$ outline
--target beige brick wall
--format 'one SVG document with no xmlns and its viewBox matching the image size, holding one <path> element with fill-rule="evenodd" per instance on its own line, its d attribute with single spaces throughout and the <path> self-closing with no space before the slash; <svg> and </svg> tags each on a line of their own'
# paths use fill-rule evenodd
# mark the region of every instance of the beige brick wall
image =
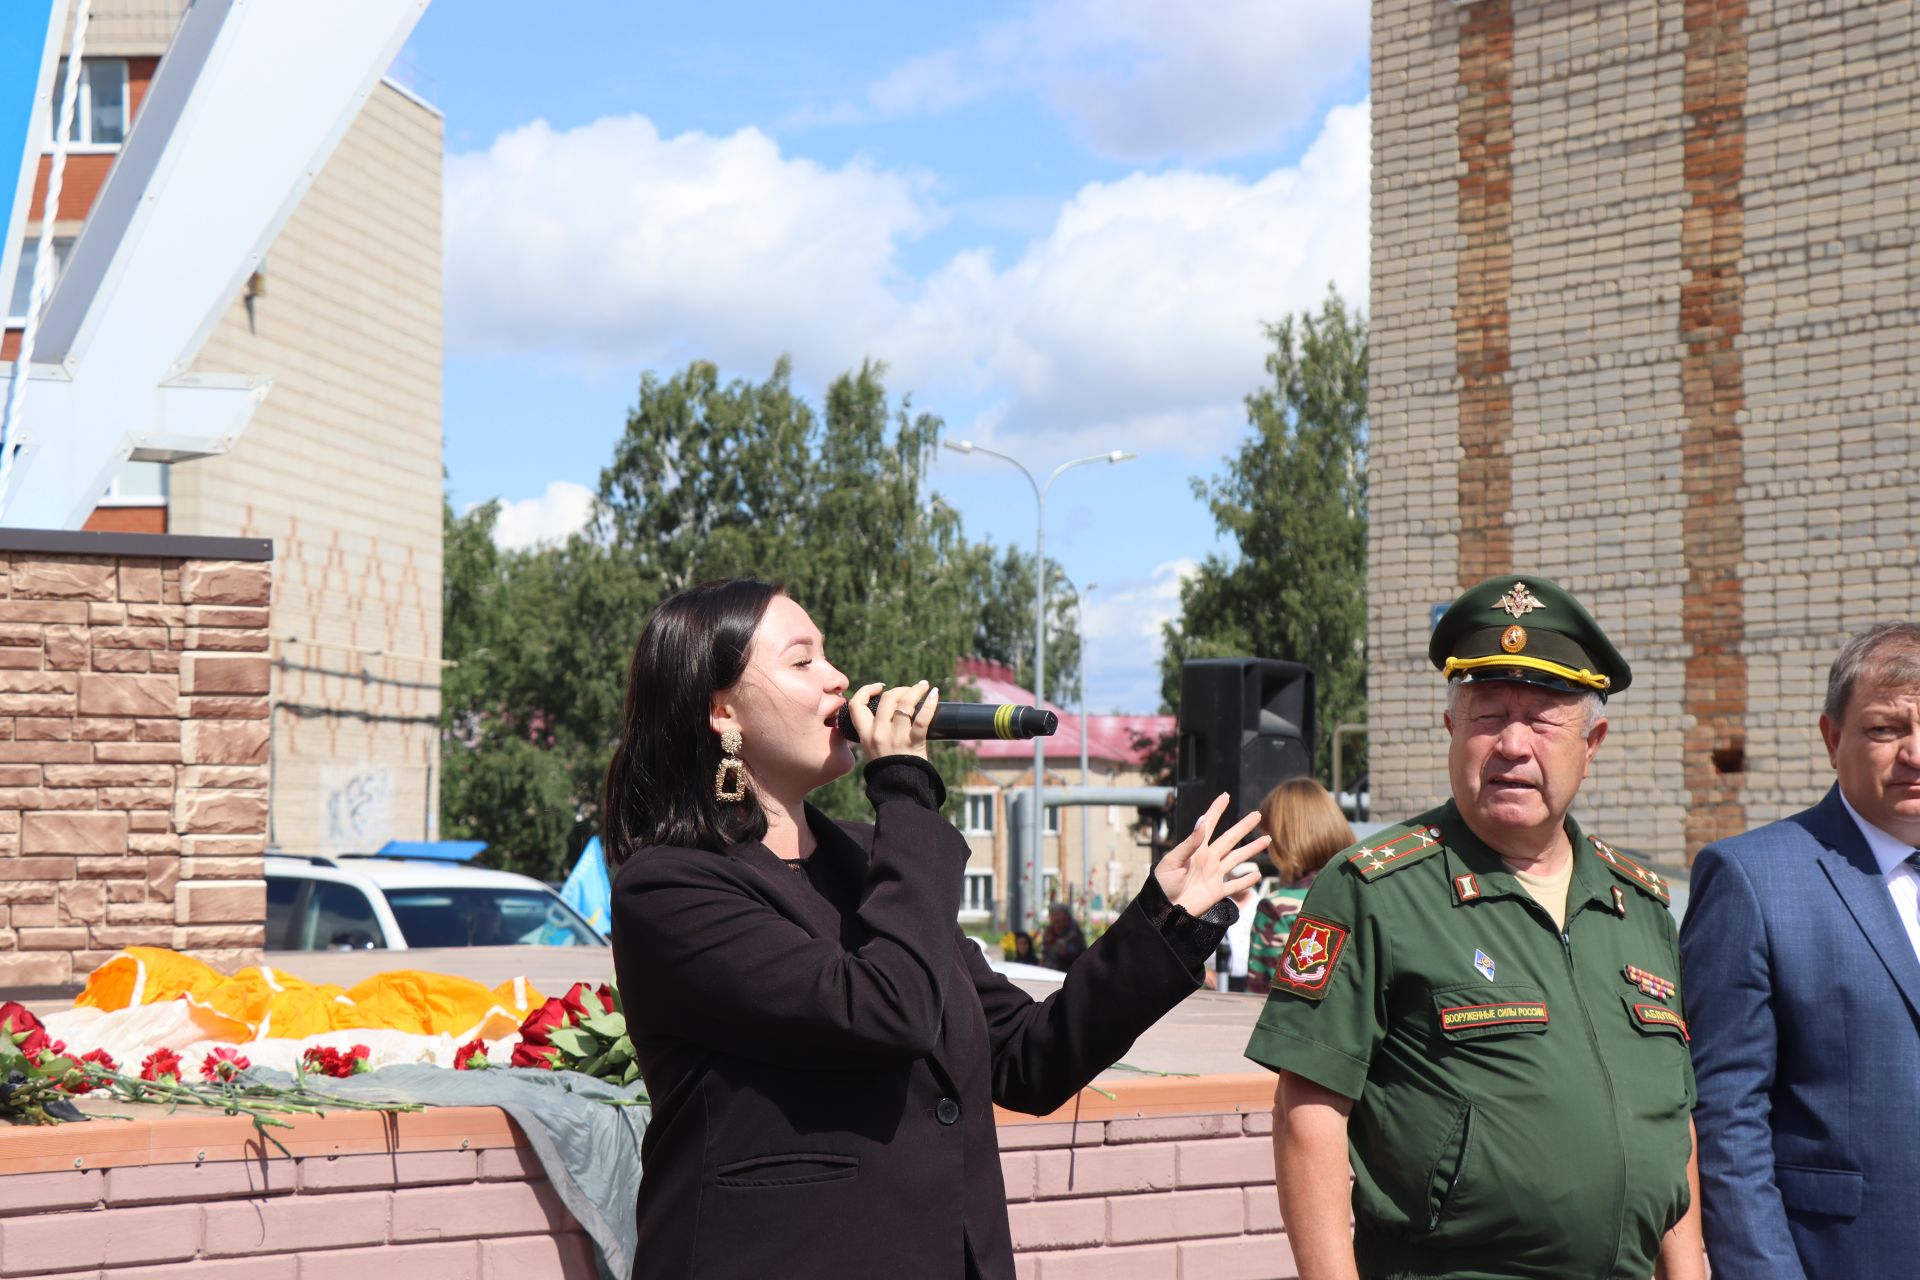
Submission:
<svg viewBox="0 0 1920 1280">
<path fill-rule="evenodd" d="M 173 467 L 170 528 L 179 533 L 262 536 L 274 540 L 280 580 L 271 655 L 277 675 L 273 736 L 273 837 L 279 846 L 299 850 L 369 846 L 433 834 L 437 799 L 441 567 L 441 117 L 382 83 L 268 252 L 253 316 L 238 299 L 212 336 L 196 369 L 270 375 L 275 385 L 231 455 Z"/>
<path fill-rule="evenodd" d="M 1756 825 L 1811 804 L 1830 778 L 1814 725 L 1826 665 L 1845 636 L 1876 620 L 1913 616 L 1916 454 L 1911 415 L 1919 312 L 1910 210 L 1917 177 L 1907 140 L 1920 86 L 1920 54 L 1907 5 L 1628 0 L 1612 4 L 1513 0 L 1510 331 L 1512 568 L 1552 577 L 1580 594 L 1635 666 L 1635 685 L 1609 707 L 1612 731 L 1577 811 L 1614 842 L 1676 861 L 1696 851 L 1703 803 L 1731 799 L 1727 820 Z M 1469 11 L 1418 0 L 1374 3 L 1373 431 L 1370 651 L 1373 798 L 1381 817 L 1404 816 L 1444 795 L 1439 678 L 1425 662 L 1429 610 L 1456 590 L 1460 442 L 1451 343 L 1456 295 L 1459 33 Z M 1717 782 L 1706 749 L 1742 743 L 1746 768 Z M 1711 558 L 1723 555 L 1737 593 L 1730 607 L 1709 599 Z M 1716 669 L 1708 647 L 1730 636 L 1732 666 Z M 1730 182 L 1733 199 L 1714 213 L 1712 185 Z M 1723 359 L 1712 333 L 1733 333 Z M 1700 309 L 1682 317 L 1685 289 Z"/>
<path fill-rule="evenodd" d="M 181 560 L 157 537 L 153 556 L 0 550 L 0 990 L 76 983 L 122 946 L 169 946 L 227 969 L 257 960 L 263 940 L 267 713 L 271 673 L 263 656 L 270 628 L 271 564 L 256 562 Z M 99 535 L 67 535 L 83 545 Z"/>
<path fill-rule="evenodd" d="M 1376 0 L 1373 11 L 1373 165 L 1370 370 L 1369 767 L 1374 809 L 1383 816 L 1411 815 L 1444 793 L 1437 678 L 1426 660 L 1430 607 L 1453 598 L 1457 558 L 1458 398 L 1454 314 L 1458 244 L 1455 34 L 1460 18 L 1450 6 L 1425 0 Z"/>
</svg>

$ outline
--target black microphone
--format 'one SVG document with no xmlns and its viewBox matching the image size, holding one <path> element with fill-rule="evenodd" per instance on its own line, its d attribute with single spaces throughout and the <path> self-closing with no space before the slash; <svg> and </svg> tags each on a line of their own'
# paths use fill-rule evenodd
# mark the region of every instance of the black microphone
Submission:
<svg viewBox="0 0 1920 1280">
<path fill-rule="evenodd" d="M 1027 705 L 952 703 L 942 702 L 935 709 L 928 731 L 929 739 L 956 740 L 1017 740 L 1054 735 L 1058 728 L 1058 717 L 1054 712 Z M 839 735 L 851 741 L 859 741 L 848 707 L 842 707 L 837 722 Z M 877 705 L 877 694 L 869 706 Z"/>
</svg>

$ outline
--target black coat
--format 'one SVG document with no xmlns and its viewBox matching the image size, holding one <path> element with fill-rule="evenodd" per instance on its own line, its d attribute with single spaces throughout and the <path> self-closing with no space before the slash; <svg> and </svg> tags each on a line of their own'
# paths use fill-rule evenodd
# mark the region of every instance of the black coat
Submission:
<svg viewBox="0 0 1920 1280">
<path fill-rule="evenodd" d="M 634 1280 L 810 1280 L 960 1280 L 972 1267 L 985 1280 L 1013 1280 L 1014 1266 L 992 1104 L 1037 1115 L 1053 1111 L 1127 1050 L 1138 1035 L 1199 985 L 1199 971 L 1175 951 L 1194 952 L 1193 921 L 1177 910 L 1166 935 L 1138 902 L 1075 964 L 1058 993 L 1039 1003 L 993 971 L 955 923 L 968 844 L 926 801 L 917 763 L 901 787 L 902 766 L 885 760 L 868 768 L 875 823 L 839 824 L 807 811 L 819 847 L 802 873 L 757 842 L 713 852 L 660 846 L 637 850 L 618 871 L 613 894 L 613 952 L 626 1013 L 654 1110 L 644 1141 Z"/>
</svg>

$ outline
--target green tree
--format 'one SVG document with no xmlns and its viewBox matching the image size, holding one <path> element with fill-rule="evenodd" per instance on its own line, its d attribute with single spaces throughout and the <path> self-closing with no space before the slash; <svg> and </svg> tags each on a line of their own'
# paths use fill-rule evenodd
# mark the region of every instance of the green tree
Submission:
<svg viewBox="0 0 1920 1280">
<path fill-rule="evenodd" d="M 824 630 L 830 658 L 856 682 L 934 680 L 951 700 L 965 695 L 952 678 L 957 658 L 971 652 L 981 628 L 981 564 L 992 552 L 965 541 L 958 516 L 927 491 L 926 472 L 942 426 L 938 418 L 889 401 L 877 363 L 833 381 L 818 412 L 794 391 L 784 360 L 765 382 L 722 381 L 715 366 L 701 361 L 666 379 L 648 374 L 600 484 L 596 519 L 563 546 L 513 553 L 493 549 L 493 507 L 447 518 L 446 653 L 457 662 L 444 684 L 443 829 L 491 841 L 498 864 L 549 877 L 561 874 L 599 825 L 599 786 L 618 731 L 626 662 L 647 612 L 673 590 L 714 578 L 750 575 L 782 582 Z M 867 815 L 857 777 L 818 792 L 813 800 L 838 817 Z M 935 755 L 956 802 L 970 753 L 947 746 Z"/>
<path fill-rule="evenodd" d="M 1034 688 L 1034 556 L 1012 546 L 998 552 L 990 543 L 971 548 L 972 599 L 977 602 L 978 613 L 971 646 L 972 655 L 1012 667 L 1019 685 Z M 1047 687 L 1044 697 L 1066 708 L 1078 705 L 1081 645 L 1073 593 L 1059 564 L 1048 558 Z"/>
<path fill-rule="evenodd" d="M 1367 322 L 1331 289 L 1319 312 L 1289 317 L 1266 330 L 1274 345 L 1265 362 L 1272 383 L 1245 398 L 1251 433 L 1220 477 L 1193 481 L 1195 493 L 1207 502 L 1219 532 L 1233 540 L 1232 554 L 1210 556 L 1182 588 L 1180 618 L 1166 627 L 1162 696 L 1177 706 L 1181 662 L 1189 658 L 1247 655 L 1303 662 L 1316 671 L 1317 758 L 1324 772 L 1330 764 L 1328 744 L 1335 723 L 1364 719 L 1366 702 L 1367 383 Z M 1345 777 L 1354 777 L 1358 756 L 1343 762 Z"/>
</svg>

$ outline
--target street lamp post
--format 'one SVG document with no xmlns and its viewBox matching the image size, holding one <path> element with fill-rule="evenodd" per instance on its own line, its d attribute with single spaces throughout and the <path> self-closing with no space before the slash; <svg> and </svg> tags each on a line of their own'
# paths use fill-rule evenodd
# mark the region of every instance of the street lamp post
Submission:
<svg viewBox="0 0 1920 1280">
<path fill-rule="evenodd" d="M 1035 698 L 1041 705 L 1045 704 L 1046 568 L 1044 545 L 1044 502 L 1054 482 L 1071 468 L 1101 462 L 1117 464 L 1138 456 L 1122 449 L 1075 459 L 1056 466 L 1044 483 L 1037 481 L 1031 471 L 1015 457 L 971 442 L 948 440 L 945 447 L 962 454 L 985 454 L 1013 465 L 1027 479 L 1036 499 L 1035 610 Z M 1036 904 L 1044 892 L 1044 789 L 1045 737 L 1033 738 L 1033 769 L 1031 817 L 1031 868 L 1027 868 L 1030 891 L 1024 903 L 1010 911 L 1009 927 L 1017 927 L 1015 919 L 1031 927 Z M 1018 874 L 1010 867 L 1010 889 L 1018 889 Z"/>
<path fill-rule="evenodd" d="M 1087 661 L 1087 634 L 1084 624 L 1084 594 L 1096 589 L 1098 584 L 1088 583 L 1085 588 L 1075 590 L 1076 626 L 1080 647 L 1077 687 L 1080 701 L 1080 786 L 1090 786 L 1088 741 L 1089 719 L 1085 680 Z M 1090 911 L 1092 877 L 1090 859 L 1090 811 L 1079 812 L 1081 843 L 1081 865 L 1083 888 L 1081 912 L 1085 917 Z"/>
</svg>

